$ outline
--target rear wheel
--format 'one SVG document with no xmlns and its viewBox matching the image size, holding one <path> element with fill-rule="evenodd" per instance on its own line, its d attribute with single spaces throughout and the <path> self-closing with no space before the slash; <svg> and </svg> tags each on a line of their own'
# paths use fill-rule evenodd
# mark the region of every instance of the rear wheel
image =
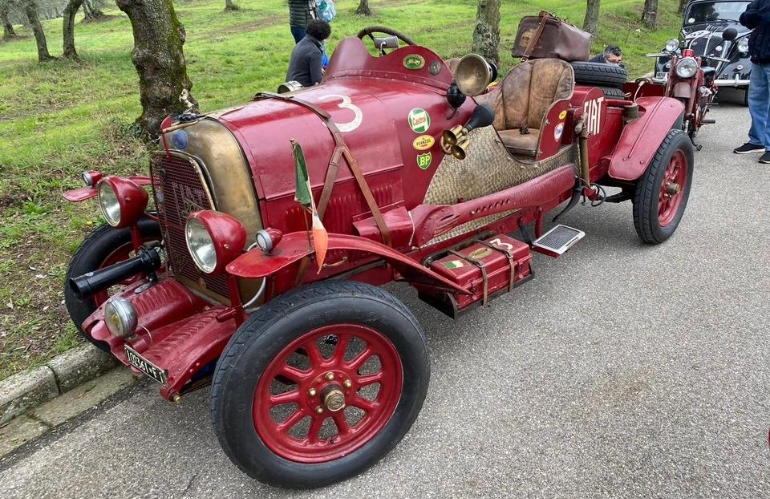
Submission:
<svg viewBox="0 0 770 499">
<path fill-rule="evenodd" d="M 132 242 L 130 228 L 118 229 L 108 225 L 103 225 L 87 236 L 70 261 L 65 278 L 64 298 L 66 307 L 71 319 L 83 336 L 90 342 L 102 350 L 109 351 L 109 346 L 105 343 L 94 339 L 82 330 L 81 325 L 97 308 L 109 298 L 111 290 L 104 290 L 87 299 L 81 301 L 75 296 L 68 283 L 70 279 L 81 276 L 89 272 L 110 266 L 133 256 L 134 248 Z M 138 225 L 142 238 L 142 242 L 159 241 L 162 237 L 159 224 L 153 220 L 144 218 L 139 221 Z M 130 284 L 129 279 L 118 285 Z"/>
<path fill-rule="evenodd" d="M 387 454 L 403 437 L 416 419 L 427 392 L 429 377 L 429 362 L 426 341 L 416 319 L 406 307 L 386 292 L 366 284 L 342 281 L 328 281 L 307 286 L 278 297 L 255 312 L 235 333 L 219 360 L 214 376 L 210 407 L 213 426 L 224 452 L 245 473 L 268 484 L 293 488 L 315 488 L 344 480 L 362 472 Z"/>
<path fill-rule="evenodd" d="M 659 147 L 652 161 L 643 175 L 637 182 L 633 205 L 633 215 L 635 228 L 639 236 L 646 244 L 661 244 L 674 233 L 682 217 L 688 201 L 692 179 L 694 154 L 692 142 L 685 132 L 675 129 L 670 131 Z"/>
</svg>

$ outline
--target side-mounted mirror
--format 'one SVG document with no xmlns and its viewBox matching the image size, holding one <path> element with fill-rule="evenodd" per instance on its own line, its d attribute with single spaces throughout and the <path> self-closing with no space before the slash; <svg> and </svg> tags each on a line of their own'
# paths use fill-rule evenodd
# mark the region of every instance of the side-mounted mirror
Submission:
<svg viewBox="0 0 770 499">
<path fill-rule="evenodd" d="M 725 40 L 730 41 L 735 40 L 738 34 L 737 30 L 734 28 L 727 28 L 722 34 L 722 39 Z"/>
</svg>

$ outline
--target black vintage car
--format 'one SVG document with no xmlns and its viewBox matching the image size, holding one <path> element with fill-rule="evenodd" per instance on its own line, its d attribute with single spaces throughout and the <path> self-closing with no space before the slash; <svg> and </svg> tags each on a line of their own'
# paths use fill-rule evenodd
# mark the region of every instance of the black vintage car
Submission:
<svg viewBox="0 0 770 499">
<path fill-rule="evenodd" d="M 703 64 L 714 68 L 713 76 L 719 88 L 731 87 L 744 90 L 748 89 L 751 65 L 748 55 L 748 37 L 751 30 L 740 24 L 738 20 L 750 2 L 743 0 L 693 0 L 686 5 L 683 15 L 683 25 L 678 39 L 670 39 L 661 53 L 680 54 L 683 49 L 693 50 L 693 56 L 702 58 Z M 665 81 L 670 68 L 670 57 L 661 56 L 656 58 L 654 80 Z"/>
</svg>

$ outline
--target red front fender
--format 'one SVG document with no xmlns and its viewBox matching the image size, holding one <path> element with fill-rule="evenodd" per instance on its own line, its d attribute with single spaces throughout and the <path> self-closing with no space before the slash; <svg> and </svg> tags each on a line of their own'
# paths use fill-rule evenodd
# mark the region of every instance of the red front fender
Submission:
<svg viewBox="0 0 770 499">
<path fill-rule="evenodd" d="M 623 129 L 616 148 L 610 159 L 608 175 L 612 178 L 620 180 L 631 181 L 638 179 L 644 172 L 662 142 L 683 114 L 684 106 L 681 102 L 673 98 L 641 97 L 636 102 L 644 113 L 639 119 L 629 124 Z"/>
<path fill-rule="evenodd" d="M 231 262 L 226 268 L 229 273 L 238 277 L 253 279 L 266 277 L 279 271 L 313 253 L 313 248 L 308 239 L 308 234 L 304 232 L 295 232 L 284 235 L 277 247 L 268 255 L 258 249 L 250 251 Z M 463 294 L 470 294 L 469 291 L 425 267 L 418 262 L 399 252 L 383 244 L 357 236 L 333 233 L 329 235 L 328 250 L 344 250 L 361 251 L 382 257 L 402 273 L 414 273 L 431 278 L 442 287 L 447 287 Z"/>
</svg>

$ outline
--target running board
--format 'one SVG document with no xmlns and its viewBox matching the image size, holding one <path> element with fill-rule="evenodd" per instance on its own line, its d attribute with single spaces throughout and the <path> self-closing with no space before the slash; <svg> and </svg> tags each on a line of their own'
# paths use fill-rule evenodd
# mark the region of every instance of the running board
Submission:
<svg viewBox="0 0 770 499">
<path fill-rule="evenodd" d="M 540 253 L 556 258 L 564 253 L 585 236 L 585 232 L 563 225 L 558 225 L 549 231 L 532 243 L 532 249 Z"/>
</svg>

